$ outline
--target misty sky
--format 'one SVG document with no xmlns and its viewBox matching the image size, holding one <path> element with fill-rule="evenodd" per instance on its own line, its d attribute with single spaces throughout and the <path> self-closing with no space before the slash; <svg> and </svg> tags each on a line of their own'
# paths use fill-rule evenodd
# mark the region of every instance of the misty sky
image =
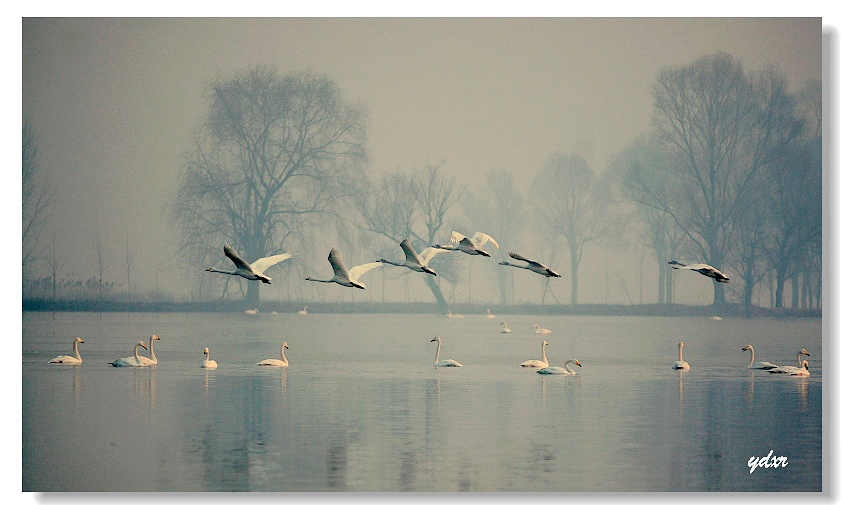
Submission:
<svg viewBox="0 0 842 505">
<path fill-rule="evenodd" d="M 185 154 L 191 151 L 193 134 L 207 113 L 207 83 L 257 64 L 285 73 L 306 70 L 325 75 L 337 83 L 345 99 L 365 105 L 370 117 L 367 145 L 374 174 L 446 160 L 447 170 L 469 185 L 489 169 L 507 169 L 521 177 L 523 191 L 552 152 L 580 153 L 595 171 L 602 171 L 613 156 L 650 128 L 651 88 L 657 73 L 667 66 L 684 65 L 719 50 L 734 55 L 749 72 L 774 63 L 788 76 L 791 91 L 799 89 L 808 79 L 822 79 L 822 23 L 820 18 L 590 19 L 539 18 L 475 19 L 362 18 L 232 19 L 29 19 L 22 20 L 22 111 L 34 126 L 42 164 L 57 189 L 50 226 L 62 246 L 64 271 L 85 279 L 95 274 L 94 237 L 98 224 L 117 279 L 127 235 L 135 258 L 135 279 L 139 289 L 151 289 L 153 269 L 159 270 L 161 287 L 165 288 L 178 241 L 164 208 L 173 198 Z"/>
</svg>

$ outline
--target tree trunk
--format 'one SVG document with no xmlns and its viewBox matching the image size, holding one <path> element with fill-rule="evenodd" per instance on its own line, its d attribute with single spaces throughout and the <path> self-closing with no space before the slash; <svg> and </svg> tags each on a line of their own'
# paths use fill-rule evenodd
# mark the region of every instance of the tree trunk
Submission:
<svg viewBox="0 0 842 505">
<path fill-rule="evenodd" d="M 439 286 L 431 275 L 425 275 L 428 286 L 432 292 L 439 306 L 440 311 L 443 315 L 447 315 L 447 304 L 445 298 L 442 293 Z"/>
<path fill-rule="evenodd" d="M 259 304 L 259 292 L 261 281 L 247 281 L 247 289 L 246 296 L 244 302 L 248 308 L 258 308 Z"/>
<path fill-rule="evenodd" d="M 745 318 L 751 318 L 751 305 L 752 297 L 754 282 L 748 278 L 747 278 L 745 282 L 743 299 L 744 309 L 744 314 Z"/>
<path fill-rule="evenodd" d="M 775 298 L 775 308 L 783 308 L 782 301 L 783 293 L 784 289 L 785 279 L 781 272 L 777 271 L 776 281 Z"/>
<path fill-rule="evenodd" d="M 578 261 L 575 250 L 571 246 L 571 305 L 577 305 L 578 278 Z"/>
</svg>

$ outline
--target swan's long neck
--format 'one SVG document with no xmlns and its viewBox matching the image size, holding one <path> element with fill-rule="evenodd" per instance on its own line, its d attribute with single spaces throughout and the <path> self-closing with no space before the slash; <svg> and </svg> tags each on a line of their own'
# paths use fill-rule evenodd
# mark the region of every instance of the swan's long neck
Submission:
<svg viewBox="0 0 842 505">
<path fill-rule="evenodd" d="M 149 346 L 150 356 L 153 361 L 157 361 L 157 359 L 154 352 L 154 339 L 150 338 Z"/>
<path fill-rule="evenodd" d="M 318 282 L 327 283 L 334 282 L 334 280 L 333 278 L 329 279 L 318 279 L 310 277 L 306 277 L 305 280 Z"/>
<path fill-rule="evenodd" d="M 138 351 L 140 346 L 139 344 L 136 344 L 134 350 L 134 355 L 137 362 L 140 363 Z"/>
<path fill-rule="evenodd" d="M 797 355 L 797 362 L 800 368 L 802 365 L 802 361 L 800 357 L 802 353 L 800 351 Z"/>
<path fill-rule="evenodd" d="M 546 354 L 546 344 L 542 344 L 542 352 L 543 362 L 548 363 L 547 357 Z"/>
<path fill-rule="evenodd" d="M 575 372 L 574 370 L 570 368 L 570 365 L 574 363 L 574 360 L 567 360 L 564 365 L 565 369 L 571 374 L 575 374 Z"/>
<path fill-rule="evenodd" d="M 81 358 L 78 347 L 78 340 L 74 340 L 73 347 L 73 354 L 75 358 L 81 361 Z"/>
<path fill-rule="evenodd" d="M 505 261 L 500 263 L 503 265 L 505 265 L 519 268 L 526 269 L 530 269 L 526 266 L 522 265 L 508 262 Z"/>
<path fill-rule="evenodd" d="M 683 346 L 679 344 L 678 348 L 679 354 L 679 361 L 684 361 L 683 358 Z"/>
<path fill-rule="evenodd" d="M 749 349 L 751 353 L 751 361 L 749 365 L 748 366 L 749 368 L 754 364 L 755 360 L 755 352 L 753 348 L 754 347 L 749 348 Z"/>
<path fill-rule="evenodd" d="M 282 345 L 281 350 L 281 361 L 288 364 L 288 361 L 285 355 L 284 348 Z"/>
<path fill-rule="evenodd" d="M 207 270 L 211 272 L 226 274 L 231 275 L 237 275 L 237 271 L 222 270 L 212 267 Z"/>
<path fill-rule="evenodd" d="M 435 359 L 435 363 L 437 363 L 439 362 L 440 354 L 441 342 L 439 339 L 437 342 L 437 350 Z"/>
<path fill-rule="evenodd" d="M 384 259 L 382 259 L 378 260 L 382 263 L 385 263 L 397 266 L 405 266 L 405 263 L 407 262 L 401 263 L 399 263 Z"/>
</svg>

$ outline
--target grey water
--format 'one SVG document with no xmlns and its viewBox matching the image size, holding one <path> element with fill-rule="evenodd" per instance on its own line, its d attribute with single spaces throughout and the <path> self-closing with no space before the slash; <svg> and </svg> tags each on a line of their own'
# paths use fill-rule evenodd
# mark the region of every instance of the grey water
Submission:
<svg viewBox="0 0 842 505">
<path fill-rule="evenodd" d="M 822 319 L 738 319 L 500 315 L 468 314 L 464 319 L 412 314 L 321 314 L 312 306 L 309 314 L 119 313 L 22 313 L 22 491 L 68 491 L 282 491 L 449 492 L 822 491 Z M 747 368 L 750 354 L 739 349 L 752 343 L 760 360 L 794 366 L 799 348 L 809 350 L 810 377 L 779 376 Z M 114 368 L 108 362 L 132 354 L 134 343 L 155 334 L 158 365 L 140 368 Z M 578 358 L 577 376 L 541 375 L 517 364 L 540 356 L 544 338 L 550 366 Z M 70 354 L 72 339 L 82 337 L 80 366 L 47 364 L 55 355 Z M 256 361 L 279 356 L 283 341 L 288 342 L 288 368 L 258 367 Z M 462 368 L 433 368 L 436 335 L 442 336 L 441 358 L 460 361 Z M 749 459 L 786 456 L 786 466 L 761 465 L 751 472 Z M 685 342 L 684 357 L 691 370 L 673 371 L 679 340 Z M 199 368 L 205 346 L 218 364 L 216 371 Z M 534 322 L 553 331 L 539 336 L 530 330 Z M 500 334 L 503 319 L 513 332 Z"/>
</svg>

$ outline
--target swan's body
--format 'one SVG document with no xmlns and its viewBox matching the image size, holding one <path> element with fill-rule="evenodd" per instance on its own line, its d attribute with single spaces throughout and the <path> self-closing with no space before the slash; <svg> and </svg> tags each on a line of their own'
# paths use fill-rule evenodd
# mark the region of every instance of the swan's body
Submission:
<svg viewBox="0 0 842 505">
<path fill-rule="evenodd" d="M 148 349 L 150 352 L 150 357 L 138 355 L 138 359 L 145 365 L 154 365 L 158 363 L 157 357 L 154 352 L 154 347 L 153 345 L 155 340 L 162 340 L 158 336 L 153 334 L 149 340 L 149 345 Z"/>
<path fill-rule="evenodd" d="M 308 306 L 305 306 L 302 310 L 298 311 L 298 314 L 301 315 L 307 315 L 307 312 Z"/>
<path fill-rule="evenodd" d="M 257 315 L 259 314 L 259 310 L 256 308 L 254 309 L 248 309 L 243 312 L 248 315 Z"/>
<path fill-rule="evenodd" d="M 118 367 L 140 367 L 149 366 L 149 363 L 145 363 L 141 361 L 138 352 L 139 347 L 147 348 L 146 344 L 142 341 L 138 341 L 134 347 L 134 356 L 127 357 L 121 358 L 109 363 L 113 366 Z"/>
<path fill-rule="evenodd" d="M 533 323 L 532 328 L 535 334 L 549 334 L 553 332 L 547 328 L 543 328 L 538 325 L 539 324 L 534 324 Z"/>
<path fill-rule="evenodd" d="M 545 265 L 536 261 L 528 259 L 514 252 L 508 252 L 509 256 L 514 259 L 526 262 L 528 264 L 523 265 L 512 263 L 505 261 L 498 263 L 501 265 L 525 269 L 547 277 L 560 277 L 560 274 L 559 274 Z"/>
<path fill-rule="evenodd" d="M 257 363 L 257 365 L 262 366 L 268 366 L 287 367 L 289 364 L 284 352 L 284 349 L 289 349 L 287 342 L 283 342 L 281 349 L 281 359 L 264 359 Z"/>
<path fill-rule="evenodd" d="M 80 343 L 85 343 L 80 337 L 76 337 L 73 341 L 72 348 L 72 355 L 60 355 L 56 357 L 49 361 L 49 363 L 67 364 L 82 364 L 82 359 L 79 352 L 78 345 Z"/>
<path fill-rule="evenodd" d="M 317 279 L 305 276 L 305 280 L 327 283 L 333 282 L 346 287 L 352 287 L 361 289 L 365 289 L 365 285 L 359 281 L 360 277 L 372 269 L 383 266 L 383 263 L 377 262 L 368 263 L 356 266 L 349 270 L 342 261 L 341 252 L 334 246 L 328 255 L 328 259 L 334 271 L 334 276 L 330 279 Z"/>
<path fill-rule="evenodd" d="M 216 369 L 218 365 L 216 361 L 209 359 L 209 348 L 205 347 L 203 351 L 205 358 L 200 364 L 200 368 L 212 369 Z"/>
<path fill-rule="evenodd" d="M 768 370 L 769 373 L 790 375 L 797 376 L 809 376 L 810 374 L 808 367 L 808 360 L 801 361 L 799 367 L 791 366 L 784 366 L 775 368 Z"/>
<path fill-rule="evenodd" d="M 499 244 L 490 236 L 481 232 L 476 232 L 471 239 L 456 231 L 452 231 L 450 240 L 452 244 L 437 244 L 431 247 L 444 250 L 459 251 L 471 255 L 478 255 L 489 257 L 491 255 L 482 249 L 487 242 L 492 242 L 499 250 Z"/>
<path fill-rule="evenodd" d="M 487 309 L 487 313 L 486 318 L 492 319 L 497 317 L 495 316 L 497 315 L 492 314 L 490 310 L 491 309 Z"/>
<path fill-rule="evenodd" d="M 747 368 L 752 369 L 758 369 L 767 370 L 778 367 L 778 365 L 768 362 L 763 361 L 755 363 L 755 351 L 752 345 L 747 345 L 741 349 L 742 351 L 751 350 L 751 361 Z"/>
<path fill-rule="evenodd" d="M 679 342 L 678 347 L 679 359 L 674 363 L 672 367 L 673 369 L 688 370 L 690 369 L 690 365 L 685 361 L 683 359 L 683 348 L 685 344 L 683 342 Z"/>
<path fill-rule="evenodd" d="M 457 318 L 462 319 L 460 318 L 465 318 L 465 316 L 461 314 L 452 314 L 452 310 L 448 310 L 447 318 Z"/>
<path fill-rule="evenodd" d="M 439 252 L 444 250 L 431 247 L 425 248 L 419 256 L 413 248 L 408 239 L 404 239 L 400 244 L 406 259 L 402 262 L 395 262 L 384 259 L 377 260 L 378 262 L 398 266 L 405 267 L 417 272 L 425 273 L 433 275 L 437 275 L 435 271 L 428 266 L 429 261 Z"/>
<path fill-rule="evenodd" d="M 458 362 L 454 360 L 450 359 L 442 360 L 439 359 L 440 355 L 441 344 L 441 340 L 439 336 L 435 336 L 430 342 L 437 342 L 437 348 L 435 360 L 434 367 L 461 367 L 462 365 Z"/>
<path fill-rule="evenodd" d="M 668 264 L 672 265 L 672 269 L 687 269 L 695 271 L 703 275 L 711 278 L 718 282 L 729 283 L 730 278 L 717 269 L 709 265 L 700 263 L 692 264 L 687 265 L 676 261 L 669 261 Z"/>
<path fill-rule="evenodd" d="M 576 359 L 566 361 L 563 367 L 547 367 L 537 370 L 537 373 L 542 374 L 553 374 L 572 375 L 576 375 L 576 372 L 570 368 L 571 363 L 572 364 L 582 367 L 581 363 Z"/>
<path fill-rule="evenodd" d="M 248 280 L 259 280 L 264 283 L 270 284 L 272 279 L 264 274 L 268 268 L 293 256 L 289 253 L 284 253 L 263 258 L 256 260 L 250 264 L 244 260 L 226 243 L 223 248 L 225 254 L 236 266 L 236 270 L 222 270 L 211 267 L 206 269 L 206 271 L 240 276 Z"/>
<path fill-rule="evenodd" d="M 500 322 L 500 326 L 502 326 L 501 333 L 511 333 L 511 329 L 510 329 L 505 321 Z"/>
<path fill-rule="evenodd" d="M 542 360 L 534 359 L 525 361 L 519 364 L 522 367 L 533 367 L 544 368 L 549 367 L 548 360 L 546 354 L 546 347 L 549 343 L 544 339 L 541 346 Z"/>
</svg>

